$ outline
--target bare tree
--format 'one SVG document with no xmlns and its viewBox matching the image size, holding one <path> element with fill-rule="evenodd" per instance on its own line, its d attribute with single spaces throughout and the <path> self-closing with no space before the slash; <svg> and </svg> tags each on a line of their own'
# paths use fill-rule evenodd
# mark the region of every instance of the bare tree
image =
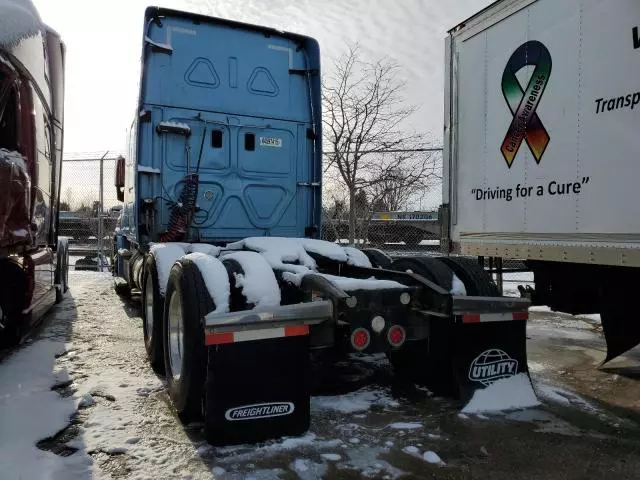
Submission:
<svg viewBox="0 0 640 480">
<path fill-rule="evenodd" d="M 350 46 L 347 52 L 336 60 L 333 75 L 323 79 L 323 116 L 325 148 L 328 152 L 325 168 L 326 179 L 339 182 L 346 189 L 349 212 L 349 242 L 353 243 L 356 237 L 358 214 L 362 215 L 364 203 L 369 207 L 382 198 L 389 202 L 392 197 L 406 201 L 418 188 L 426 186 L 436 173 L 433 159 L 429 153 L 414 151 L 424 145 L 424 136 L 404 131 L 401 124 L 416 111 L 415 106 L 406 104 L 402 95 L 405 85 L 398 77 L 400 72 L 397 65 L 387 60 L 379 60 L 371 63 L 363 60 L 357 46 Z"/>
</svg>

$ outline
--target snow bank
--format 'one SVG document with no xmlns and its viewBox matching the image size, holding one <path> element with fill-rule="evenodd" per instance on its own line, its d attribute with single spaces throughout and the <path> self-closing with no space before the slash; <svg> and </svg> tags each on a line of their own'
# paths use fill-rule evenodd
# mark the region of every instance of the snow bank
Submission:
<svg viewBox="0 0 640 480">
<path fill-rule="evenodd" d="M 281 301 L 280 290 L 274 273 L 271 267 L 259 253 L 247 251 L 239 251 L 225 254 L 224 258 L 232 259 L 238 262 L 242 267 L 245 273 L 244 274 L 235 274 L 236 281 L 236 285 L 241 288 L 244 295 L 249 303 L 253 303 L 257 307 L 262 307 L 279 306 Z"/>
<path fill-rule="evenodd" d="M 169 243 L 165 244 L 153 244 L 150 249 L 150 253 L 154 256 L 156 263 L 156 267 L 158 275 L 158 284 L 161 295 L 165 295 L 171 268 L 176 261 L 185 255 L 185 250 L 176 244 Z"/>
<path fill-rule="evenodd" d="M 38 13 L 31 0 L 0 0 L 0 45 L 7 47 L 11 47 L 16 45 L 23 39 L 37 34 L 42 29 L 42 23 Z"/>
<path fill-rule="evenodd" d="M 208 291 L 215 304 L 215 313 L 225 313 L 229 311 L 229 306 L 230 286 L 226 269 L 220 260 L 210 255 L 199 252 L 195 252 L 187 255 L 183 258 L 193 261 L 198 268 L 202 276 Z"/>
<path fill-rule="evenodd" d="M 56 354 L 64 350 L 64 343 L 42 340 L 13 354 L 0 365 L 0 470 L 2 478 L 12 479 L 16 478 L 33 479 L 46 478 L 52 480 L 74 478 L 90 478 L 91 458 L 79 452 L 67 457 L 61 457 L 50 452 L 38 449 L 36 445 L 39 441 L 54 435 L 68 425 L 71 417 L 76 409 L 75 398 L 64 398 L 50 388 L 55 384 L 56 375 L 53 371 Z"/>
<path fill-rule="evenodd" d="M 532 407 L 540 405 L 534 392 L 528 376 L 525 372 L 520 374 L 498 380 L 493 383 L 488 387 L 482 390 L 477 390 L 468 404 L 461 411 L 467 413 L 489 412 Z"/>
<path fill-rule="evenodd" d="M 360 250 L 356 248 L 350 247 L 342 247 L 348 257 L 347 263 L 350 265 L 367 268 L 372 268 L 372 265 L 367 255 Z"/>
</svg>

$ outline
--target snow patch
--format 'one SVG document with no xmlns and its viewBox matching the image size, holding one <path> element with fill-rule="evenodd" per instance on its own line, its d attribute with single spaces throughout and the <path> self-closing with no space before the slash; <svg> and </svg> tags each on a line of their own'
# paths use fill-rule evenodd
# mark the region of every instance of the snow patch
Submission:
<svg viewBox="0 0 640 480">
<path fill-rule="evenodd" d="M 374 406 L 395 408 L 399 406 L 399 403 L 388 396 L 385 392 L 379 391 L 357 391 L 346 394 L 337 396 L 322 396 L 312 397 L 311 402 L 312 409 L 321 410 L 331 410 L 343 413 L 352 413 L 366 411 L 370 409 Z"/>
<path fill-rule="evenodd" d="M 282 237 L 250 237 L 240 241 L 227 244 L 226 248 L 233 250 L 241 250 L 246 249 L 261 253 L 273 268 L 285 271 L 292 271 L 296 272 L 316 269 L 316 263 L 313 258 L 309 256 L 303 245 L 297 239 Z M 306 268 L 300 269 L 295 269 L 294 263 Z M 344 254 L 345 259 L 346 261 L 346 254 Z"/>
<path fill-rule="evenodd" d="M 146 173 L 161 174 L 161 170 L 160 169 L 142 165 L 138 165 L 137 170 L 140 173 Z"/>
<path fill-rule="evenodd" d="M 226 269 L 220 260 L 216 258 L 201 252 L 195 252 L 187 255 L 183 258 L 193 261 L 198 268 L 202 276 L 208 291 L 215 305 L 214 313 L 225 313 L 229 311 L 229 306 L 230 286 Z"/>
<path fill-rule="evenodd" d="M 16 45 L 23 39 L 36 35 L 43 28 L 41 20 L 37 11 L 33 4 L 30 0 L 0 0 L 0 45 L 7 47 L 12 47 Z"/>
<path fill-rule="evenodd" d="M 379 280 L 374 277 L 370 277 L 369 279 L 357 279 L 324 274 L 321 275 L 337 287 L 346 291 L 363 290 L 401 289 L 407 288 L 406 286 L 395 281 L 389 280 Z"/>
<path fill-rule="evenodd" d="M 456 295 L 463 296 L 467 295 L 466 290 L 466 289 L 463 283 L 457 275 L 453 274 L 452 285 L 450 292 L 452 295 Z"/>
<path fill-rule="evenodd" d="M 257 307 L 272 307 L 279 306 L 281 301 L 280 290 L 274 273 L 268 262 L 258 253 L 247 251 L 241 251 L 225 254 L 224 257 L 237 261 L 241 266 L 245 274 L 235 274 L 236 284 L 242 291 L 248 302 L 253 304 Z"/>
<path fill-rule="evenodd" d="M 175 128 L 185 130 L 190 132 L 191 130 L 190 126 L 187 124 L 182 122 L 168 121 L 163 121 L 158 124 L 159 127 L 170 128 Z M 165 44 L 157 44 L 162 46 L 163 48 L 167 48 L 171 49 L 171 47 Z"/>
<path fill-rule="evenodd" d="M 28 170 L 26 164 L 25 158 L 17 151 L 11 151 L 0 147 L 0 157 L 3 162 L 12 163 L 16 166 L 21 170 L 28 174 Z M 0 0 L 0 12 L 2 7 L 2 0 Z M 0 36 L 4 32 L 0 29 Z M 0 23 L 2 20 L 0 17 Z"/>
<path fill-rule="evenodd" d="M 435 452 L 431 451 L 427 451 L 423 453 L 423 459 L 429 463 L 433 464 L 444 465 L 446 464 L 441 460 L 441 459 Z"/>
<path fill-rule="evenodd" d="M 368 268 L 373 268 L 371 263 L 369 259 L 365 253 L 358 249 L 353 247 L 342 247 L 346 254 L 348 258 L 347 263 L 354 266 Z"/>
<path fill-rule="evenodd" d="M 340 461 L 342 459 L 341 455 L 337 454 L 329 453 L 325 453 L 321 454 L 321 456 L 323 459 L 334 462 Z"/>
<path fill-rule="evenodd" d="M 396 423 L 389 424 L 388 427 L 393 429 L 404 430 L 410 430 L 419 429 L 423 427 L 424 426 L 420 423 L 414 422 L 394 422 Z"/>
<path fill-rule="evenodd" d="M 525 372 L 510 377 L 501 379 L 496 381 L 486 388 L 481 390 L 476 390 L 471 400 L 462 410 L 463 413 L 473 413 L 499 411 L 533 407 L 540 404 L 534 392 L 528 376 Z"/>
<path fill-rule="evenodd" d="M 404 289 L 408 287 L 397 282 L 389 280 L 379 280 L 372 276 L 368 279 L 358 279 L 338 276 L 306 271 L 308 272 L 295 273 L 287 272 L 283 273 L 283 279 L 299 287 L 305 275 L 310 274 L 318 275 L 324 277 L 335 286 L 345 291 L 366 290 L 399 289 Z"/>
<path fill-rule="evenodd" d="M 220 476 L 226 473 L 226 471 L 224 468 L 220 467 L 215 467 L 212 469 L 212 473 L 216 476 Z"/>
<path fill-rule="evenodd" d="M 156 268 L 158 275 L 158 285 L 160 294 L 164 296 L 165 294 L 171 268 L 175 262 L 185 255 L 184 249 L 175 244 L 169 243 L 167 244 L 153 244 L 150 248 L 149 253 L 153 255 L 156 263 Z"/>
<path fill-rule="evenodd" d="M 194 243 L 189 245 L 189 249 L 186 253 L 203 253 L 214 257 L 218 257 L 222 248 L 220 247 L 204 243 Z"/>
<path fill-rule="evenodd" d="M 539 395 L 546 400 L 556 403 L 558 403 L 569 406 L 572 405 L 577 406 L 589 412 L 598 412 L 598 409 L 573 392 L 554 386 L 540 383 L 536 383 L 536 390 Z"/>
<path fill-rule="evenodd" d="M 91 477 L 91 458 L 80 452 L 68 457 L 61 457 L 47 451 L 39 450 L 35 445 L 41 440 L 54 435 L 67 426 L 76 409 L 74 397 L 64 398 L 50 388 L 56 383 L 53 372 L 56 354 L 65 348 L 63 343 L 46 340 L 42 340 L 18 351 L 3 361 L 0 367 L 0 466 L 3 478 L 20 478 L 31 479 L 42 478 L 46 472 L 46 479 L 55 480 Z"/>
</svg>

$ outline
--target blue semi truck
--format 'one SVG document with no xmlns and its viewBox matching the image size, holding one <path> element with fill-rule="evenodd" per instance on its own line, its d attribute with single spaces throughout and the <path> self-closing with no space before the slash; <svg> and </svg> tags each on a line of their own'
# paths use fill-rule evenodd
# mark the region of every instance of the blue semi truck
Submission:
<svg viewBox="0 0 640 480">
<path fill-rule="evenodd" d="M 309 427 L 310 367 L 320 352 L 387 353 L 398 375 L 466 400 L 498 379 L 527 372 L 525 337 L 528 300 L 500 298 L 494 283 L 476 263 L 459 257 L 391 259 L 379 250 L 344 247 L 320 239 L 322 170 L 320 53 L 318 43 L 312 38 L 262 27 L 155 7 L 145 10 L 139 101 L 131 128 L 128 155 L 118 159 L 115 182 L 123 208 L 114 243 L 113 266 L 115 288 L 122 294 L 139 291 L 142 304 L 144 344 L 153 369 L 166 376 L 170 400 L 182 422 L 203 419 L 206 438 L 211 444 L 229 444 L 303 433 Z"/>
</svg>

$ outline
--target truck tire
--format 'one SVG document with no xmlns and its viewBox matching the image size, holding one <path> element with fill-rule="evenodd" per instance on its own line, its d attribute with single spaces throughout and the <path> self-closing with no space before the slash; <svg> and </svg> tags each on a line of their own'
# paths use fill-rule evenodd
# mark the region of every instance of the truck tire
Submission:
<svg viewBox="0 0 640 480">
<path fill-rule="evenodd" d="M 153 370 L 159 374 L 164 374 L 164 359 L 162 333 L 164 306 L 164 299 L 160 293 L 159 289 L 157 267 L 154 255 L 146 255 L 143 272 L 142 307 L 143 333 L 145 348 L 148 357 Z"/>
<path fill-rule="evenodd" d="M 448 266 L 459 278 L 465 287 L 468 296 L 476 296 L 499 297 L 500 295 L 498 288 L 491 277 L 477 261 L 469 258 L 449 256 L 451 257 L 437 257 L 437 260 Z"/>
<path fill-rule="evenodd" d="M 68 242 L 66 238 L 60 238 L 58 242 L 56 250 L 56 266 L 54 274 L 54 284 L 59 285 L 56 288 L 56 303 L 60 303 L 64 300 L 64 295 L 68 290 L 68 273 L 69 259 Z"/>
<path fill-rule="evenodd" d="M 452 285 L 453 275 L 452 269 L 433 258 L 424 256 L 418 256 L 414 257 L 401 257 L 392 262 L 391 269 L 404 272 L 408 270 L 423 277 L 448 291 L 450 291 Z"/>
<path fill-rule="evenodd" d="M 410 341 L 398 350 L 389 352 L 388 357 L 397 375 L 404 380 L 427 385 L 436 394 L 457 396 L 457 382 L 453 359 L 453 324 L 445 319 L 431 319 L 429 326 L 429 337 L 425 339 Z M 448 291 L 452 288 L 453 271 L 444 264 L 431 257 L 406 257 L 397 259 L 393 262 L 392 269 L 402 271 L 410 270 L 414 273 L 423 277 Z"/>
<path fill-rule="evenodd" d="M 361 250 L 368 258 L 374 268 L 390 269 L 393 261 L 393 259 L 381 250 L 374 248 L 366 248 Z"/>
<path fill-rule="evenodd" d="M 166 293 L 163 320 L 163 344 L 166 378 L 169 396 L 181 422 L 186 423 L 200 419 L 203 412 L 203 393 L 206 374 L 206 351 L 202 318 L 216 308 L 199 270 L 194 262 L 183 258 L 176 262 L 171 269 Z"/>
</svg>

